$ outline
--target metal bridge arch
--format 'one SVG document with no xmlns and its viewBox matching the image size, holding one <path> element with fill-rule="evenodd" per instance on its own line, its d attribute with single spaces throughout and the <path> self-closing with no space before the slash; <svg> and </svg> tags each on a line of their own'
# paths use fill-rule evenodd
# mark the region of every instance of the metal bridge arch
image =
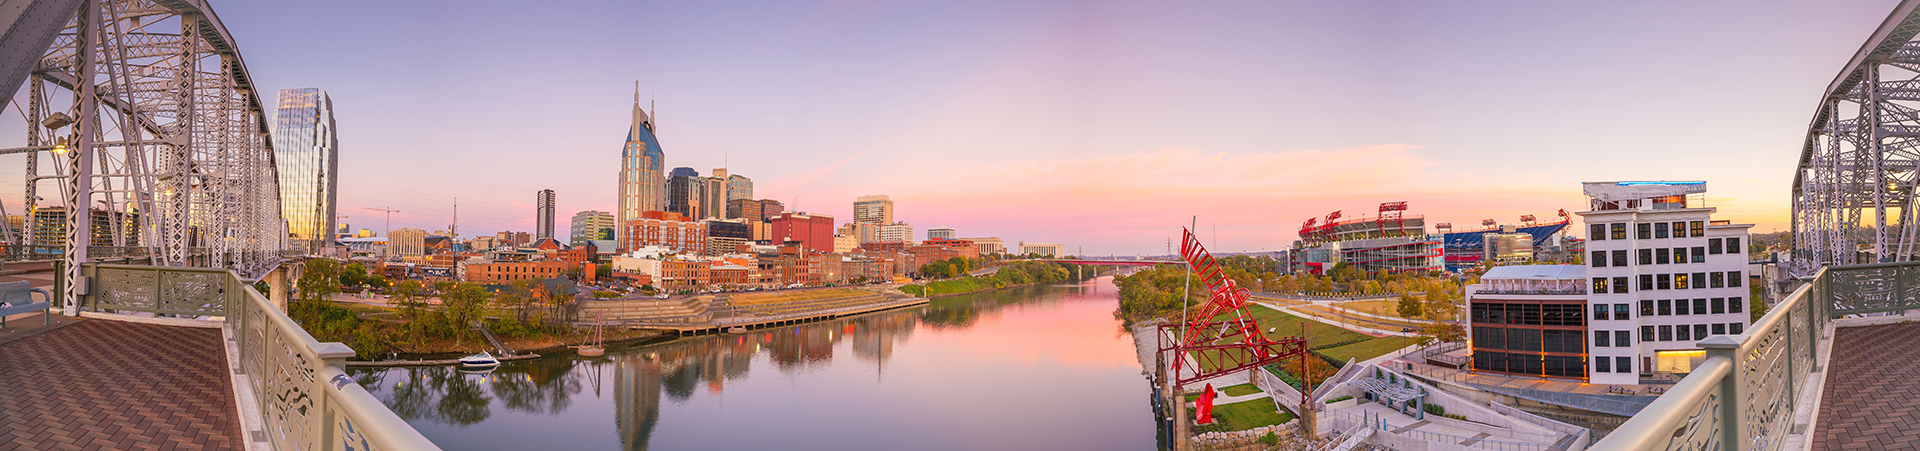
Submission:
<svg viewBox="0 0 1920 451">
<path fill-rule="evenodd" d="M 1911 261 L 1920 255 L 1920 219 L 1915 186 L 1920 178 L 1920 77 L 1920 44 L 1913 41 L 1920 32 L 1920 1 L 1904 0 L 1855 54 L 1824 93 L 1809 125 L 1795 172 L 1792 190 L 1792 272 L 1804 276 L 1823 266 L 1879 262 Z"/>
<path fill-rule="evenodd" d="M 150 256 L 156 266 L 229 267 L 248 279 L 262 277 L 279 263 L 286 240 L 268 118 L 233 39 L 205 0 L 0 0 L 0 19 L 9 25 L 0 41 L 0 90 L 15 100 L 24 89 L 25 99 L 14 103 L 26 118 L 27 140 L 21 147 L 0 149 L 0 154 L 26 154 L 26 200 L 29 218 L 43 208 L 39 200 L 57 195 L 64 210 L 64 237 L 37 236 L 26 226 L 25 241 L 36 244 L 60 243 L 69 283 L 63 296 L 73 300 L 84 283 L 77 264 L 88 260 L 89 250 Z"/>
</svg>

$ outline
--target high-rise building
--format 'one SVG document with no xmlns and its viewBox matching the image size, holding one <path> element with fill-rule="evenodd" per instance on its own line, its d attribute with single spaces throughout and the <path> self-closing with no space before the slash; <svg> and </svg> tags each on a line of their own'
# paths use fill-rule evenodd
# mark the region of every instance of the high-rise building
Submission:
<svg viewBox="0 0 1920 451">
<path fill-rule="evenodd" d="M 388 249 L 392 254 L 402 256 L 420 256 L 425 254 L 425 240 L 427 233 L 424 229 L 402 228 L 389 232 L 388 243 Z"/>
<path fill-rule="evenodd" d="M 753 183 L 750 178 L 736 174 L 731 174 L 726 177 L 726 201 L 752 199 L 753 197 Z"/>
<path fill-rule="evenodd" d="M 878 226 L 878 241 L 889 242 L 901 242 L 910 243 L 914 241 L 914 230 L 912 226 L 905 222 L 898 222 Z"/>
<path fill-rule="evenodd" d="M 616 232 L 614 231 L 615 225 L 614 218 L 610 213 L 594 210 L 577 212 L 572 218 L 570 223 L 569 246 L 585 246 L 589 241 L 604 240 L 612 240 Z"/>
<path fill-rule="evenodd" d="M 800 241 L 803 248 L 818 252 L 833 252 L 835 244 L 833 237 L 833 217 L 825 215 L 810 215 L 806 213 L 782 213 L 772 219 L 772 241 L 779 243 L 790 241 Z"/>
<path fill-rule="evenodd" d="M 275 164 L 279 180 L 281 214 L 287 223 L 290 249 L 316 254 L 333 241 L 337 210 L 338 141 L 330 98 L 324 90 L 313 88 L 295 88 L 280 90 L 273 133 Z"/>
<path fill-rule="evenodd" d="M 619 225 L 640 218 L 643 212 L 662 210 L 665 201 L 664 156 L 655 133 L 655 123 L 648 113 L 642 111 L 638 104 L 639 96 L 637 83 L 632 115 L 632 121 L 622 152 L 618 205 L 615 215 Z M 615 234 L 624 233 L 620 226 Z"/>
<path fill-rule="evenodd" d="M 783 203 L 773 199 L 760 199 L 763 221 L 771 221 L 772 218 L 786 211 Z"/>
<path fill-rule="evenodd" d="M 536 200 L 536 211 L 535 240 L 553 238 L 555 210 L 555 193 L 552 189 L 537 191 Z"/>
<path fill-rule="evenodd" d="M 737 252 L 740 245 L 752 242 L 752 225 L 751 220 L 743 219 L 708 219 L 700 221 L 705 227 L 707 234 L 706 255 L 713 256 Z"/>
<path fill-rule="evenodd" d="M 956 237 L 955 230 L 951 228 L 941 227 L 931 228 L 927 230 L 927 240 L 935 240 L 952 239 Z"/>
<path fill-rule="evenodd" d="M 868 223 L 851 222 L 843 225 L 837 230 L 837 234 L 853 237 L 857 243 L 865 243 L 881 241 L 879 238 L 879 225 Z"/>
<path fill-rule="evenodd" d="M 887 195 L 860 196 L 854 204 L 854 222 L 885 225 L 894 223 L 894 204 Z"/>
<path fill-rule="evenodd" d="M 706 187 L 705 179 L 696 171 L 687 167 L 679 167 L 672 170 L 667 179 L 666 202 L 665 211 L 678 214 L 695 221 L 701 217 L 702 197 Z"/>
<path fill-rule="evenodd" d="M 697 219 L 707 219 L 722 218 L 726 212 L 727 203 L 726 182 L 728 176 L 726 168 L 715 168 L 711 176 L 702 179 L 703 187 L 699 197 L 700 215 Z"/>
<path fill-rule="evenodd" d="M 764 221 L 765 216 L 762 212 L 762 204 L 760 200 L 746 199 L 734 199 L 727 202 L 726 218 L 733 219 L 746 219 L 758 221 Z"/>
</svg>

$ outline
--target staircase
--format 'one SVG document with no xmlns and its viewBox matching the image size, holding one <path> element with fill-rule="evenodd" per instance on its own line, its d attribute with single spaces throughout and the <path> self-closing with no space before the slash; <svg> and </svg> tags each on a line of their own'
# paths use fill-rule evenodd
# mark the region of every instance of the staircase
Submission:
<svg viewBox="0 0 1920 451">
<path fill-rule="evenodd" d="M 715 314 L 712 297 L 691 297 L 689 298 L 667 299 L 650 298 L 582 301 L 580 318 L 602 318 L 610 324 L 643 323 L 707 323 Z M 717 314 L 724 315 L 725 311 L 719 311 Z"/>
<path fill-rule="evenodd" d="M 502 357 L 513 356 L 513 351 L 505 346 L 502 341 L 497 338 L 483 322 L 474 322 L 474 329 L 479 332 L 491 344 Z"/>
</svg>

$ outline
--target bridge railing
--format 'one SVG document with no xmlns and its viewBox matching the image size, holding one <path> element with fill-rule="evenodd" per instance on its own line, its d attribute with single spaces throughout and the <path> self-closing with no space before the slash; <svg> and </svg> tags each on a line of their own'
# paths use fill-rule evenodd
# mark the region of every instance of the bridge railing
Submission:
<svg viewBox="0 0 1920 451">
<path fill-rule="evenodd" d="M 222 269 L 89 264 L 82 269 L 92 283 L 90 292 L 82 297 L 82 304 L 96 311 L 111 310 L 122 313 L 141 312 L 168 315 L 220 318 L 238 347 L 238 370 L 256 401 L 254 414 L 262 425 L 271 449 L 333 450 L 436 450 L 440 449 L 344 373 L 345 360 L 356 353 L 343 343 L 320 343 L 264 296 L 233 272 Z"/>
<path fill-rule="evenodd" d="M 1597 450 L 1702 449 L 1780 451 L 1793 431 L 1795 410 L 1812 408 L 1804 392 L 1810 373 L 1820 371 L 1823 364 L 1818 350 L 1831 320 L 1846 315 L 1880 313 L 1919 309 L 1920 261 L 1831 267 L 1818 270 L 1811 280 L 1777 304 L 1742 335 L 1710 337 L 1699 344 L 1708 351 L 1705 361 L 1679 382 L 1591 448 Z"/>
</svg>

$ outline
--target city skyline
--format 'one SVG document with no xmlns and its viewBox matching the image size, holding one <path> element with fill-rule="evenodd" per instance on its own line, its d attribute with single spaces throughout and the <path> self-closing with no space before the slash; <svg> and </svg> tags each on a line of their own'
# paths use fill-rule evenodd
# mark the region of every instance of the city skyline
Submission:
<svg viewBox="0 0 1920 451">
<path fill-rule="evenodd" d="M 527 43 L 470 33 L 470 27 L 570 23 L 573 16 L 543 9 L 514 14 L 458 7 L 462 20 L 427 20 L 418 27 L 388 27 L 382 22 L 450 9 L 432 4 L 412 5 L 388 19 L 353 14 L 372 3 L 234 4 L 220 10 L 249 48 L 249 66 L 261 82 L 325 88 L 343 100 L 340 120 L 354 132 L 343 150 L 340 210 L 358 224 L 373 224 L 360 207 L 393 206 L 395 227 L 442 228 L 451 218 L 451 197 L 461 197 L 463 230 L 532 230 L 532 205 L 523 193 L 549 186 L 567 194 L 557 209 L 617 211 L 610 148 L 620 141 L 636 70 L 643 96 L 667 111 L 660 139 L 676 150 L 667 167 L 725 168 L 756 179 L 756 196 L 784 201 L 793 209 L 850 219 L 850 199 L 882 191 L 914 213 L 901 219 L 1016 240 L 1072 243 L 1096 254 L 1164 253 L 1162 242 L 1197 214 L 1201 233 L 1223 252 L 1282 249 L 1304 219 L 1403 199 L 1432 222 L 1473 223 L 1580 209 L 1577 181 L 1699 179 L 1716 183 L 1721 217 L 1758 224 L 1755 234 L 1785 228 L 1788 183 L 1804 120 L 1825 85 L 1893 2 L 1812 5 L 1792 3 L 1613 4 L 1607 9 L 1501 2 L 1406 5 L 1366 2 L 1333 5 L 1227 4 L 1208 9 L 1129 3 L 986 4 L 982 5 L 776 4 L 747 15 L 713 5 L 602 5 L 579 26 L 547 28 L 581 48 L 538 52 L 528 70 L 469 71 Z M 542 62 L 580 64 L 564 96 L 512 91 L 472 97 L 473 90 L 532 74 Z M 268 32 L 272 18 L 290 15 L 368 26 L 368 33 L 331 40 Z M 383 77 L 327 64 L 350 50 L 371 63 L 448 81 L 403 92 Z M 470 176 L 505 158 L 521 178 L 480 183 Z M 659 19 L 662 26 L 623 31 L 613 24 L 639 10 Z M 1680 73 L 1746 73 L 1705 84 L 1672 82 Z M 450 52 L 430 52 L 453 42 L 419 36 L 468 36 L 476 42 Z M 17 210 L 19 187 L 5 186 L 0 198 Z M 493 133 L 420 133 L 466 127 Z M 19 176 L 10 159 L 0 178 Z M 390 168 L 438 167 L 432 174 Z M 408 42 L 394 47 L 357 42 Z"/>
</svg>

